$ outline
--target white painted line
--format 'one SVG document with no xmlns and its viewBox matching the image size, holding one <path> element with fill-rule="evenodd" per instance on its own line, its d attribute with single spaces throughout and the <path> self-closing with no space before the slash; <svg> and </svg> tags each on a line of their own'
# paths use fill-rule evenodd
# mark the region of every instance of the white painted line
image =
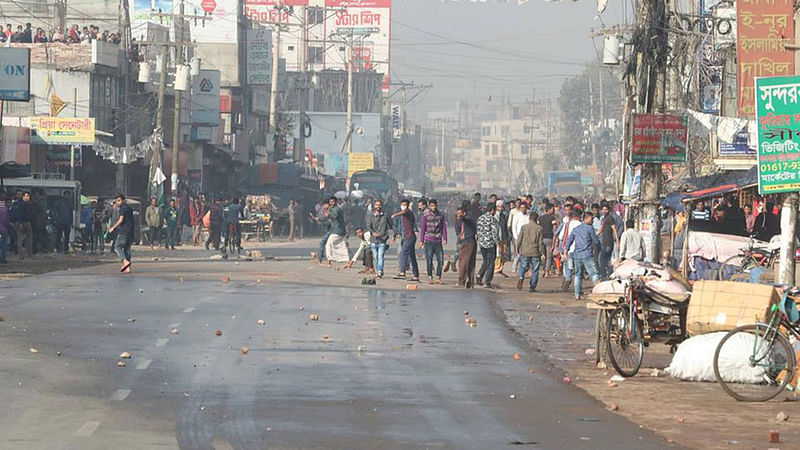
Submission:
<svg viewBox="0 0 800 450">
<path fill-rule="evenodd" d="M 193 307 L 189 307 L 185 309 L 184 308 L 183 313 L 190 313 L 194 311 L 196 309 Z"/>
<path fill-rule="evenodd" d="M 143 359 L 138 361 L 136 368 L 138 370 L 146 370 L 149 366 L 151 364 L 152 360 L 148 359 Z"/>
<path fill-rule="evenodd" d="M 171 329 L 177 328 L 181 326 L 182 322 L 178 322 L 176 323 L 170 324 L 169 323 L 168 328 Z"/>
<path fill-rule="evenodd" d="M 100 421 L 87 421 L 82 427 L 77 430 L 74 434 L 75 437 L 88 437 L 92 435 L 96 431 L 100 424 Z"/>
<path fill-rule="evenodd" d="M 132 391 L 129 389 L 118 389 L 110 396 L 110 400 L 121 401 L 125 400 L 130 393 Z"/>
<path fill-rule="evenodd" d="M 169 341 L 169 339 L 165 338 L 160 338 L 154 343 L 155 347 L 164 347 Z"/>
</svg>

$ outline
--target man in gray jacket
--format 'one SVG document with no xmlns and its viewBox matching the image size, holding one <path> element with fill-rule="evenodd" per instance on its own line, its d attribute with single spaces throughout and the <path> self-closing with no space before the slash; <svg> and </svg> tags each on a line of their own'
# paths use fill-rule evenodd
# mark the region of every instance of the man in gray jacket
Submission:
<svg viewBox="0 0 800 450">
<path fill-rule="evenodd" d="M 377 199 L 374 203 L 372 215 L 368 219 L 367 227 L 371 237 L 371 245 L 376 273 L 378 278 L 382 278 L 384 273 L 385 253 L 388 247 L 389 231 L 393 229 L 392 220 L 387 214 L 383 212 L 383 200 Z"/>
<path fill-rule="evenodd" d="M 522 289 L 524 278 L 526 273 L 529 268 L 531 269 L 531 276 L 529 288 L 529 292 L 535 292 L 538 282 L 540 265 L 542 257 L 546 255 L 546 249 L 544 243 L 542 228 L 537 222 L 538 216 L 535 212 L 531 212 L 529 222 L 521 227 L 519 234 L 516 240 L 516 248 L 520 258 L 519 278 L 517 282 L 517 289 Z"/>
</svg>

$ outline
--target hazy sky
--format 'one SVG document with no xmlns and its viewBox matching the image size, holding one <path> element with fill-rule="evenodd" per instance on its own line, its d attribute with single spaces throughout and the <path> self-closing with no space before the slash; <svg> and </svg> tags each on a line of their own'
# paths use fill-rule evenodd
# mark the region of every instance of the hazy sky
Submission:
<svg viewBox="0 0 800 450">
<path fill-rule="evenodd" d="M 545 2 L 541 0 L 530 0 L 527 4 L 519 5 L 513 0 L 509 3 L 483 3 L 443 2 L 439 0 L 395 0 L 393 4 L 392 81 L 435 85 L 409 107 L 409 113 L 420 115 L 425 112 L 453 109 L 459 99 L 469 99 L 472 104 L 488 104 L 489 95 L 495 103 L 508 96 L 521 100 L 530 98 L 532 89 L 536 88 L 536 98 L 556 97 L 563 79 L 580 71 L 584 63 L 597 60 L 602 48 L 602 39 L 595 39 L 596 49 L 589 36 L 590 29 L 620 23 L 623 17 L 623 2 L 630 12 L 630 0 L 611 0 L 600 21 L 597 17 L 595 0 Z"/>
</svg>

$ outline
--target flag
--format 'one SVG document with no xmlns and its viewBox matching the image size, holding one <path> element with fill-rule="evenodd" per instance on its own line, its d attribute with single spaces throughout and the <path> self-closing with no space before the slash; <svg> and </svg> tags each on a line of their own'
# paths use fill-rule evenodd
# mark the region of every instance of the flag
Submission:
<svg viewBox="0 0 800 450">
<path fill-rule="evenodd" d="M 61 99 L 53 92 L 50 97 L 50 116 L 55 117 L 66 107 L 67 103 Z"/>
</svg>

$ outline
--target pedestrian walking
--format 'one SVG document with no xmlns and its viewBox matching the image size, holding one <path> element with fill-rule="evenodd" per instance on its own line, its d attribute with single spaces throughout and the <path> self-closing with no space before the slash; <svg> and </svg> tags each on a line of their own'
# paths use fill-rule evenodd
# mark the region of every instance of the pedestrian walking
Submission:
<svg viewBox="0 0 800 450">
<path fill-rule="evenodd" d="M 296 204 L 294 199 L 290 199 L 289 204 L 287 208 L 289 223 L 289 233 L 288 238 L 289 242 L 293 242 L 294 240 L 296 224 Z"/>
<path fill-rule="evenodd" d="M 338 206 L 336 197 L 330 197 L 328 201 L 329 210 L 328 211 L 328 216 L 330 223 L 330 233 L 326 245 L 325 252 L 329 267 L 331 267 L 333 262 L 348 262 L 350 258 L 347 245 L 346 232 L 346 225 L 343 208 Z"/>
<path fill-rule="evenodd" d="M 70 192 L 65 191 L 62 197 L 58 199 L 55 210 L 56 242 L 56 250 L 65 254 L 69 254 L 70 238 L 73 221 L 73 217 L 72 196 Z"/>
<path fill-rule="evenodd" d="M 601 221 L 598 234 L 600 238 L 600 250 L 598 258 L 599 268 L 599 273 L 601 278 L 608 278 L 613 271 L 611 264 L 612 257 L 615 246 L 619 248 L 620 244 L 618 231 L 616 222 L 610 212 L 610 206 L 605 203 L 602 206 L 602 211 L 603 217 Z"/>
<path fill-rule="evenodd" d="M 317 215 L 315 216 L 309 213 L 310 218 L 317 223 L 322 236 L 319 242 L 319 247 L 318 252 L 312 252 L 311 256 L 313 260 L 320 264 L 324 261 L 327 242 L 330 235 L 330 222 L 328 216 L 328 203 L 321 203 L 317 209 Z"/>
<path fill-rule="evenodd" d="M 9 240 L 9 235 L 11 224 L 10 225 L 9 209 L 7 203 L 7 197 L 5 192 L 0 191 L 0 264 L 7 264 L 7 251 Z"/>
<path fill-rule="evenodd" d="M 557 225 L 557 221 L 554 215 L 554 205 L 548 203 L 543 208 L 544 212 L 545 213 L 538 218 L 538 224 L 540 225 L 542 234 L 543 241 L 546 250 L 544 262 L 544 277 L 546 278 L 552 275 L 553 271 L 553 243 L 554 231 Z"/>
<path fill-rule="evenodd" d="M 519 277 L 516 285 L 517 289 L 522 289 L 525 275 L 529 269 L 531 272 L 531 276 L 529 284 L 529 292 L 535 292 L 538 283 L 541 261 L 547 254 L 546 246 L 543 229 L 539 224 L 537 214 L 532 212 L 529 222 L 521 228 L 516 244 L 518 253 L 520 257 Z"/>
<path fill-rule="evenodd" d="M 477 232 L 475 220 L 470 217 L 468 211 L 468 206 L 461 205 L 456 214 L 456 228 L 461 244 L 458 257 L 458 267 L 459 278 L 456 286 L 462 286 L 469 289 L 474 286 L 476 254 L 477 254 L 476 233 Z"/>
<path fill-rule="evenodd" d="M 177 207 L 175 199 L 171 199 L 165 213 L 166 232 L 165 249 L 170 249 L 175 250 L 175 246 L 177 241 L 179 216 L 180 213 Z"/>
<path fill-rule="evenodd" d="M 436 260 L 436 284 L 442 284 L 443 261 L 444 259 L 443 246 L 447 244 L 447 230 L 445 217 L 438 208 L 438 201 L 435 199 L 431 199 L 428 204 L 428 208 L 422 215 L 420 230 L 420 247 L 424 248 L 426 260 L 427 275 L 429 283 L 433 283 L 434 257 Z"/>
<path fill-rule="evenodd" d="M 190 204 L 189 209 L 190 224 L 192 229 L 192 240 L 194 246 L 198 246 L 200 241 L 202 225 L 203 211 L 203 206 L 199 197 L 193 199 Z"/>
<path fill-rule="evenodd" d="M 91 250 L 92 242 L 94 239 L 94 235 L 93 224 L 94 226 L 93 216 L 94 208 L 96 208 L 96 201 L 92 201 L 89 205 L 81 208 L 80 222 L 83 227 L 81 231 L 81 236 L 82 240 L 81 251 L 85 253 Z"/>
<path fill-rule="evenodd" d="M 162 210 L 159 206 L 156 198 L 152 197 L 149 204 L 146 209 L 145 216 L 145 223 L 148 228 L 147 237 L 152 249 L 154 249 L 158 245 L 163 224 L 163 214 Z"/>
<path fill-rule="evenodd" d="M 115 223 L 108 229 L 110 233 L 116 232 L 116 236 L 114 249 L 121 260 L 122 264 L 120 272 L 126 274 L 131 273 L 132 259 L 131 248 L 134 238 L 134 232 L 133 211 L 127 204 L 124 194 L 118 194 L 115 200 L 115 205 L 119 211 L 119 217 Z"/>
<path fill-rule="evenodd" d="M 415 252 L 417 237 L 415 230 L 415 218 L 410 206 L 410 200 L 402 199 L 400 205 L 400 210 L 392 215 L 393 219 L 398 217 L 401 219 L 402 233 L 402 246 L 399 261 L 400 270 L 394 279 L 406 279 L 406 270 L 409 265 L 412 271 L 413 277 L 411 281 L 419 282 L 419 270 Z"/>
<path fill-rule="evenodd" d="M 20 192 L 18 197 L 12 205 L 10 212 L 10 221 L 14 226 L 16 233 L 16 253 L 22 261 L 26 253 L 28 257 L 33 257 L 33 236 L 31 222 L 31 193 L 27 192 Z"/>
<path fill-rule="evenodd" d="M 212 245 L 216 251 L 220 250 L 220 243 L 223 220 L 223 211 L 219 199 L 215 199 L 211 205 L 207 213 L 209 218 L 209 236 L 205 244 L 206 250 L 209 250 Z"/>
<path fill-rule="evenodd" d="M 491 288 L 494 274 L 495 259 L 497 255 L 497 246 L 500 240 L 499 224 L 497 218 L 494 217 L 496 205 L 495 203 L 489 203 L 486 208 L 486 212 L 478 217 L 476 222 L 477 234 L 477 241 L 482 257 L 482 264 L 478 274 L 478 281 L 484 288 Z"/>
<path fill-rule="evenodd" d="M 645 244 L 644 239 L 640 233 L 634 228 L 635 224 L 634 220 L 630 219 L 626 221 L 626 230 L 624 231 L 620 240 L 620 247 L 619 256 L 620 262 L 629 259 L 640 261 L 644 261 L 645 255 Z"/>
<path fill-rule="evenodd" d="M 378 278 L 382 278 L 384 274 L 385 257 L 385 253 L 388 247 L 388 242 L 390 234 L 393 230 L 393 222 L 383 210 L 383 201 L 380 199 L 376 199 L 373 205 L 373 211 L 367 223 L 368 232 L 370 233 L 370 242 L 375 263 L 376 274 Z"/>
<path fill-rule="evenodd" d="M 566 248 L 571 248 L 574 243 L 574 248 L 570 255 L 573 262 L 574 274 L 573 283 L 575 300 L 579 300 L 581 296 L 583 272 L 585 269 L 594 284 L 600 279 L 594 260 L 593 247 L 600 244 L 599 239 L 592 226 L 593 218 L 592 212 L 585 212 L 583 216 L 583 222 L 574 229 L 569 235 L 565 244 Z"/>
<path fill-rule="evenodd" d="M 106 220 L 106 210 L 103 199 L 98 199 L 92 213 L 93 229 L 93 238 L 91 248 L 92 254 L 96 254 L 98 247 L 101 255 L 104 255 L 105 245 L 105 235 L 108 228 L 108 224 Z"/>
</svg>

